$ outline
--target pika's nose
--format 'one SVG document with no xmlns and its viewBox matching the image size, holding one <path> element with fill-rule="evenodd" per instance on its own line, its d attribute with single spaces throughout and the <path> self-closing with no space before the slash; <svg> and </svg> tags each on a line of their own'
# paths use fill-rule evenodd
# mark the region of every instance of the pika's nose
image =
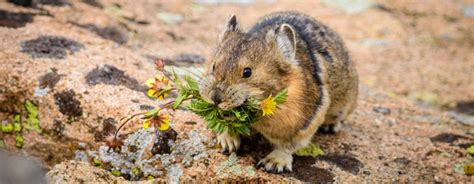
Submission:
<svg viewBox="0 0 474 184">
<path fill-rule="evenodd" d="M 215 105 L 217 105 L 221 103 L 223 99 L 223 92 L 221 90 L 217 89 L 215 90 L 214 91 L 214 92 L 212 96 L 212 99 Z"/>
</svg>

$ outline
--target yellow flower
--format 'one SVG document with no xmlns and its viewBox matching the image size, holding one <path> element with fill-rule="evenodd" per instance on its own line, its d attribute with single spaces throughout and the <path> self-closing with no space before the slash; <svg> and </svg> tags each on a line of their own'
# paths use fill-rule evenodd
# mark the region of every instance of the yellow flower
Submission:
<svg viewBox="0 0 474 184">
<path fill-rule="evenodd" d="M 169 123 L 170 123 L 168 114 L 163 114 L 161 115 L 155 116 L 149 119 L 146 119 L 142 124 L 142 128 L 147 129 L 151 127 L 149 126 L 152 126 L 159 129 L 163 131 L 169 129 Z"/>
<path fill-rule="evenodd" d="M 155 78 L 148 79 L 146 82 L 146 85 L 149 89 L 147 93 L 148 96 L 153 98 L 157 98 L 161 100 L 167 96 L 169 91 L 171 88 L 171 84 L 170 84 L 168 79 L 163 76 L 159 75 L 156 75 Z"/>
<path fill-rule="evenodd" d="M 270 115 L 272 115 L 276 108 L 276 102 L 275 102 L 273 97 L 271 96 L 270 96 L 264 100 L 261 104 L 261 108 L 263 113 L 263 116 Z"/>
</svg>

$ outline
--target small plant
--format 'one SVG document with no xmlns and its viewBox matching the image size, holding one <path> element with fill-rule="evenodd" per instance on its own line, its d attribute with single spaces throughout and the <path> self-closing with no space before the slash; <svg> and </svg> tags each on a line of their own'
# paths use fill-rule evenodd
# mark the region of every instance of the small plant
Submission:
<svg viewBox="0 0 474 184">
<path fill-rule="evenodd" d="M 155 66 L 159 73 L 153 78 L 147 80 L 146 85 L 148 88 L 147 95 L 152 98 L 163 100 L 171 91 L 176 91 L 178 95 L 176 98 L 156 108 L 146 112 L 143 112 L 128 116 L 121 119 L 124 123 L 119 127 L 114 135 L 105 140 L 110 149 L 118 149 L 123 143 L 122 138 L 118 138 L 118 134 L 121 129 L 128 122 L 137 117 L 141 117 L 142 121 L 142 128 L 147 128 L 154 127 L 163 131 L 168 129 L 170 123 L 168 110 L 175 110 L 182 106 L 185 101 L 189 101 L 189 103 L 183 107 L 193 112 L 206 120 L 210 129 L 219 133 L 227 131 L 231 134 L 237 134 L 250 135 L 250 125 L 264 116 L 271 116 L 279 104 L 284 103 L 287 97 L 287 90 L 283 90 L 274 96 L 270 95 L 269 97 L 262 101 L 252 98 L 247 99 L 243 105 L 227 110 L 222 110 L 215 105 L 207 102 L 202 98 L 200 94 L 198 82 L 188 75 L 180 78 L 174 71 L 170 74 L 164 71 L 164 64 L 162 60 L 155 60 Z"/>
</svg>

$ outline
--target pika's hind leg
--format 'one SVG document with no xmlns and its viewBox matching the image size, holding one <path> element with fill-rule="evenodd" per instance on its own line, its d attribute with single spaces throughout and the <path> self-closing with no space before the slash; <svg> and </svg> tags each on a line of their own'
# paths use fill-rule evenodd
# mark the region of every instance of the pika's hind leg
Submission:
<svg viewBox="0 0 474 184">
<path fill-rule="evenodd" d="M 344 113 L 341 111 L 338 112 L 333 114 L 330 114 L 326 115 L 326 117 L 324 123 L 319 127 L 318 132 L 327 133 L 332 133 L 330 134 L 336 133 L 340 130 L 342 122 L 345 118 L 343 116 Z"/>
<path fill-rule="evenodd" d="M 354 110 L 355 106 L 355 101 L 350 101 L 349 103 L 342 107 L 330 107 L 325 117 L 324 123 L 319 127 L 318 131 L 324 133 L 336 133 L 341 129 L 341 125 L 352 112 Z"/>
</svg>

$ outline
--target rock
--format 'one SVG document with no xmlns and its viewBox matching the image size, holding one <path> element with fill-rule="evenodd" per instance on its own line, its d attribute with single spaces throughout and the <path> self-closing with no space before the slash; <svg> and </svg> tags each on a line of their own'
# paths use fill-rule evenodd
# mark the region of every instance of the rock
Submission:
<svg viewBox="0 0 474 184">
<path fill-rule="evenodd" d="M 355 14 L 360 13 L 374 6 L 374 4 L 372 0 L 323 0 L 322 2 L 327 5 L 333 7 L 335 7 L 344 11 L 349 14 Z"/>
<path fill-rule="evenodd" d="M 39 162 L 30 158 L 22 156 L 14 156 L 9 153 L 0 150 L 0 183 L 26 183 L 24 184 L 32 183 L 30 184 L 36 183 L 41 184 L 46 182 L 45 176 L 45 171 L 41 168 Z"/>
<path fill-rule="evenodd" d="M 106 171 L 93 166 L 86 162 L 76 161 L 68 161 L 57 165 L 50 171 L 46 175 L 47 181 L 52 184 L 71 183 L 108 183 L 123 182 L 126 181 L 122 178 L 116 177 L 109 172 Z"/>
<path fill-rule="evenodd" d="M 470 115 L 463 114 L 455 112 L 449 112 L 449 116 L 457 122 L 464 125 L 470 126 L 474 126 L 474 116 Z"/>
<path fill-rule="evenodd" d="M 158 18 L 167 24 L 172 25 L 176 25 L 182 22 L 183 20 L 183 16 L 179 14 L 167 12 L 162 12 L 157 14 Z"/>
<path fill-rule="evenodd" d="M 384 115 L 389 115 L 391 112 L 392 111 L 388 108 L 380 107 L 374 107 L 373 110 L 375 112 L 380 113 Z"/>
<path fill-rule="evenodd" d="M 173 166 L 169 167 L 167 175 L 168 181 L 168 183 L 172 184 L 176 184 L 180 183 L 180 178 L 183 174 L 183 170 L 180 166 L 176 165 L 171 165 Z"/>
<path fill-rule="evenodd" d="M 212 5 L 229 4 L 233 4 L 237 5 L 246 6 L 254 4 L 256 2 L 253 0 L 236 0 L 232 1 L 226 0 L 194 0 L 195 3 L 206 5 Z"/>
<path fill-rule="evenodd" d="M 196 54 L 184 53 L 180 53 L 182 54 L 177 55 L 174 60 L 175 61 L 179 63 L 184 62 L 192 64 L 200 64 L 204 63 L 205 59 L 203 56 Z"/>
<path fill-rule="evenodd" d="M 464 15 L 465 16 L 470 17 L 468 18 L 474 19 L 474 4 L 468 4 L 470 5 L 465 5 L 462 9 L 462 11 Z"/>
</svg>

